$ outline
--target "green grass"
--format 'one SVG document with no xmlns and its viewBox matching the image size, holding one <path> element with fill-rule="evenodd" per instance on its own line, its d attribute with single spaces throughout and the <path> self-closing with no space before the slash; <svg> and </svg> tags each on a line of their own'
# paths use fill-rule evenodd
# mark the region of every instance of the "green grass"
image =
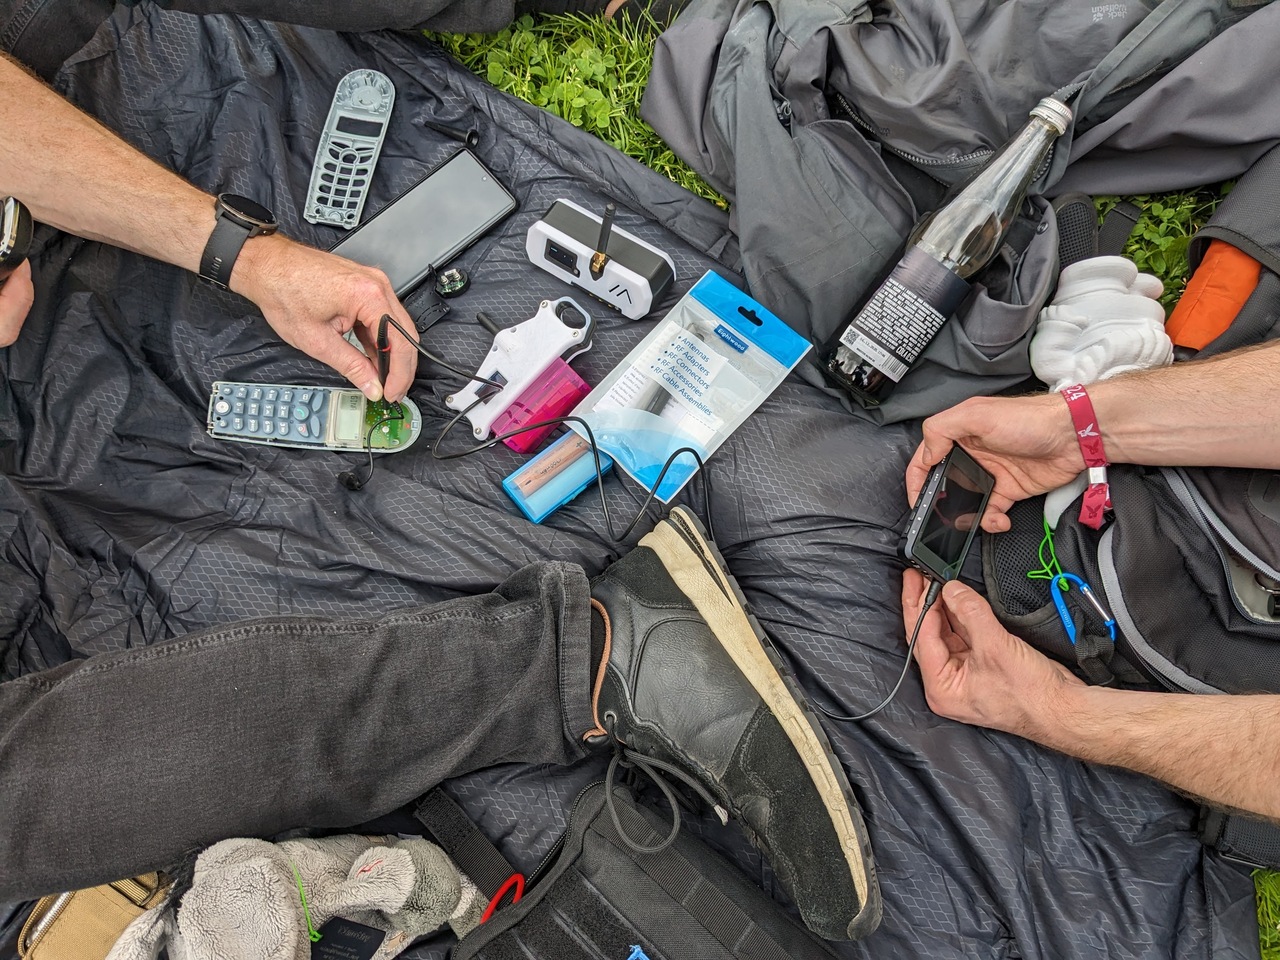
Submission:
<svg viewBox="0 0 1280 960">
<path fill-rule="evenodd" d="M 639 106 L 650 71 L 656 25 L 647 19 L 605 21 L 600 17 L 553 16 L 536 21 L 527 15 L 497 35 L 431 35 L 466 66 L 502 90 L 545 109 L 594 134 L 635 159 L 695 193 L 724 207 L 726 203 L 689 167 L 680 160 L 639 116 Z"/>
<path fill-rule="evenodd" d="M 1277 960 L 1280 956 L 1280 873 L 1261 871 L 1257 871 L 1254 876 L 1257 893 L 1259 926 L 1263 960 Z"/>
<path fill-rule="evenodd" d="M 1142 208 L 1142 214 L 1125 248 L 1125 253 L 1143 271 L 1159 277 L 1166 287 L 1161 301 L 1168 312 L 1177 302 L 1189 278 L 1188 249 L 1191 238 L 1207 220 L 1220 201 L 1229 191 L 1232 184 L 1227 183 L 1160 195 L 1140 195 L 1127 198 Z M 1096 199 L 1101 214 L 1108 211 L 1119 201 L 1118 197 L 1100 197 Z"/>
<path fill-rule="evenodd" d="M 451 51 L 462 63 L 503 90 L 546 109 L 595 134 L 618 149 L 697 194 L 725 207 L 725 202 L 682 162 L 639 117 L 639 105 L 650 70 L 655 28 L 653 22 L 559 16 L 535 20 L 527 16 L 497 35 L 433 35 L 434 39 Z M 1155 196 L 1132 197 L 1144 211 L 1125 251 L 1141 269 L 1159 277 L 1166 286 L 1162 301 L 1169 310 L 1180 296 L 1187 279 L 1186 246 L 1229 188 L 1229 184 Z M 1280 960 L 1280 873 L 1255 873 L 1263 960 Z M 1099 209 L 1104 212 L 1116 203 L 1117 198 L 1099 198 Z"/>
</svg>

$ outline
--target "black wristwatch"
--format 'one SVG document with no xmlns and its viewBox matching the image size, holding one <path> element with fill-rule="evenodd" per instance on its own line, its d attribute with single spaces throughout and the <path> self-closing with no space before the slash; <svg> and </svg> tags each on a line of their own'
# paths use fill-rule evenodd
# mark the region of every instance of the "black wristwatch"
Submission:
<svg viewBox="0 0 1280 960">
<path fill-rule="evenodd" d="M 222 289 L 228 288 L 235 262 L 245 242 L 254 236 L 274 234 L 279 227 L 272 212 L 259 203 L 239 195 L 223 193 L 216 198 L 216 223 L 201 258 L 199 277 Z"/>
</svg>

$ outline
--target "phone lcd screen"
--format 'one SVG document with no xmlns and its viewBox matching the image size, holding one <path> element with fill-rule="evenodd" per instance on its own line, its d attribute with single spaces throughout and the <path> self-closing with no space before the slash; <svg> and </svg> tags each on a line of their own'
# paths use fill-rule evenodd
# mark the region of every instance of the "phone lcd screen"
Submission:
<svg viewBox="0 0 1280 960">
<path fill-rule="evenodd" d="M 915 544 L 914 554 L 947 580 L 957 576 L 980 525 L 981 517 L 994 484 L 993 477 L 957 446 L 949 456 L 935 495 L 931 500 Z"/>
<path fill-rule="evenodd" d="M 363 396 L 355 391 L 335 391 L 335 402 L 334 441 L 348 442 L 362 439 L 362 430 L 364 422 L 365 404 Z"/>
<path fill-rule="evenodd" d="M 458 152 L 332 248 L 333 253 L 364 264 L 381 268 L 387 275 L 397 295 L 402 297 L 435 269 L 439 269 L 514 210 L 517 202 L 471 152 L 465 149 Z"/>
<path fill-rule="evenodd" d="M 376 138 L 381 135 L 384 124 L 378 121 L 371 121 L 343 115 L 339 117 L 335 127 L 338 132 L 370 138 Z"/>
</svg>

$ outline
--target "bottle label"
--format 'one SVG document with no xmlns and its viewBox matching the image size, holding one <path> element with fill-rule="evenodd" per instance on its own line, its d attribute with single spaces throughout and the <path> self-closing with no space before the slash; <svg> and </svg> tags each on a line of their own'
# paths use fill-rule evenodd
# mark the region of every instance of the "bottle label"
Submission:
<svg viewBox="0 0 1280 960">
<path fill-rule="evenodd" d="M 840 343 L 852 350 L 895 382 L 900 381 L 920 354 L 967 295 L 970 285 L 934 258 L 919 248 L 910 248 L 889 276 L 850 323 L 840 338 Z"/>
</svg>

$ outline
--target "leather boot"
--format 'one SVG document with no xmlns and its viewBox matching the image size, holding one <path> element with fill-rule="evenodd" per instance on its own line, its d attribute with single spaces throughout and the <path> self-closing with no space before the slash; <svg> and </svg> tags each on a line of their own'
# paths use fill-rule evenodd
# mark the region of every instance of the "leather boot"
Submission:
<svg viewBox="0 0 1280 960">
<path fill-rule="evenodd" d="M 810 929 L 826 939 L 857 939 L 876 929 L 882 909 L 870 845 L 857 802 L 825 736 L 794 681 L 786 677 L 757 620 L 748 611 L 742 594 L 697 518 L 678 507 L 633 550 L 592 582 L 594 629 L 604 632 L 604 655 L 595 690 L 595 727 L 587 739 L 617 744 L 615 760 L 644 769 L 661 783 L 664 772 L 673 772 L 712 800 L 713 808 L 737 818 L 754 844 L 764 853 Z"/>
</svg>

